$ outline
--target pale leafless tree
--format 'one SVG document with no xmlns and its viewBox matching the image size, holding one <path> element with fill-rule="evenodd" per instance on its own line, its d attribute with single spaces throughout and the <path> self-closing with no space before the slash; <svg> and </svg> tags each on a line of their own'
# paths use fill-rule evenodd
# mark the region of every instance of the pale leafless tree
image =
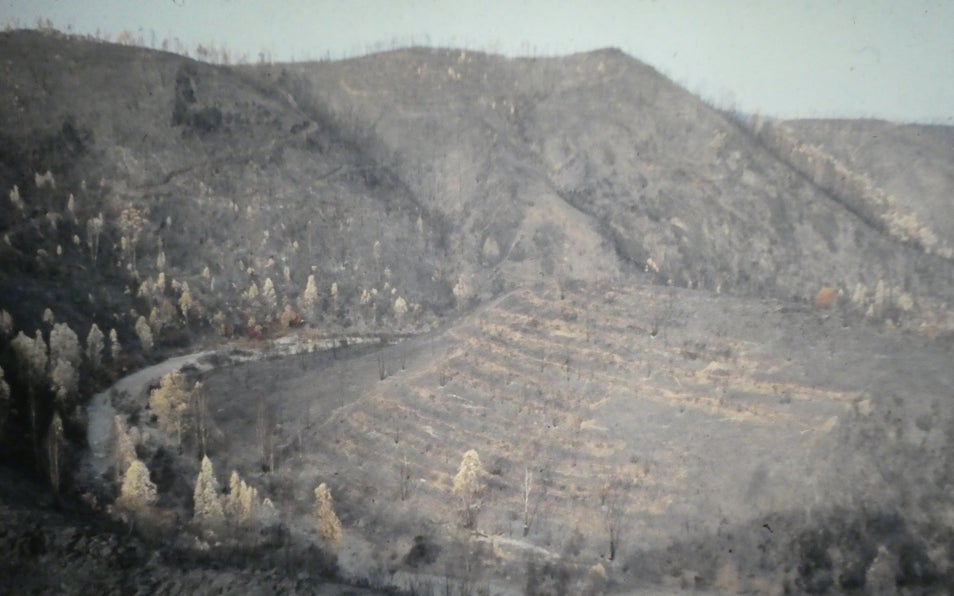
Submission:
<svg viewBox="0 0 954 596">
<path fill-rule="evenodd" d="M 266 402 L 265 398 L 260 396 L 258 400 L 256 419 L 256 430 L 257 440 L 260 450 L 261 464 L 263 471 L 273 471 L 275 467 L 274 444 L 274 438 L 273 434 L 275 422 L 274 418 L 274 409 Z"/>
<path fill-rule="evenodd" d="M 621 477 L 615 476 L 603 483 L 600 492 L 600 504 L 604 527 L 609 541 L 609 561 L 615 560 L 618 551 L 620 539 L 623 528 L 625 511 L 628 500 L 630 487 Z"/>
<path fill-rule="evenodd" d="M 53 417 L 48 428 L 46 439 L 46 449 L 48 465 L 48 473 L 50 482 L 54 493 L 59 493 L 61 474 L 61 462 L 63 435 L 63 423 L 58 413 L 54 413 Z"/>
<path fill-rule="evenodd" d="M 192 412 L 193 421 L 193 428 L 195 435 L 196 447 L 199 453 L 203 457 L 207 455 L 207 445 L 210 420 L 208 406 L 208 393 L 201 381 L 196 382 L 190 394 L 190 404 Z"/>
</svg>

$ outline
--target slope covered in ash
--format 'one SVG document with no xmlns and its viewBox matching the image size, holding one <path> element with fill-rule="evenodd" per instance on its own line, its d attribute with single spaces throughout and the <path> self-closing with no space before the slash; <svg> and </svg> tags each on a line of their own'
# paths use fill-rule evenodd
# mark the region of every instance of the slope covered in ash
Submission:
<svg viewBox="0 0 954 596">
<path fill-rule="evenodd" d="M 313 335 L 385 335 L 441 328 L 397 346 L 347 353 L 260 362 L 204 375 L 217 431 L 204 449 L 273 498 L 300 545 L 313 545 L 310 498 L 317 480 L 330 484 L 347 530 L 342 568 L 496 582 L 498 562 L 516 579 L 578 583 L 729 586 L 733 577 L 748 574 L 742 590 L 766 585 L 808 591 L 861 586 L 878 561 L 898 569 L 885 585 L 942 585 L 953 569 L 949 551 L 951 410 L 945 394 L 954 271 L 948 244 L 952 138 L 947 128 L 854 123 L 766 123 L 732 121 L 642 63 L 613 50 L 546 59 L 510 59 L 461 51 L 408 49 L 340 62 L 229 67 L 203 64 L 170 54 L 39 33 L 0 34 L 0 308 L 13 316 L 0 330 L 0 362 L 13 392 L 2 452 L 45 474 L 42 444 L 55 410 L 66 420 L 65 441 L 82 446 L 85 400 L 97 386 L 164 354 L 246 334 L 253 340 L 304 323 Z M 117 398 L 124 424 L 141 426 L 139 453 L 159 482 L 159 514 L 190 516 L 196 453 L 156 427 L 144 393 Z M 78 386 L 55 396 L 56 361 L 32 370 L 11 340 L 19 332 L 53 340 L 52 322 L 68 322 L 83 342 L 91 324 L 117 331 L 121 348 L 77 357 Z M 479 447 L 488 472 L 479 535 L 458 531 L 452 479 L 461 451 Z M 865 536 L 853 551 L 826 524 Z M 532 476 L 540 508 L 529 515 L 526 483 Z M 769 545 L 758 524 L 785 529 Z M 266 442 L 280 461 L 261 469 Z M 622 535 L 604 536 L 607 526 L 626 518 Z"/>
<path fill-rule="evenodd" d="M 951 176 L 949 161 L 926 158 L 891 180 L 922 205 L 903 209 L 931 223 L 935 247 L 878 224 L 780 152 L 638 61 L 611 50 L 553 59 L 510 59 L 458 51 L 406 50 L 332 63 L 217 68 L 165 53 L 16 31 L 0 38 L 5 61 L 0 106 L 4 156 L 0 182 L 8 195 L 16 185 L 18 198 L 0 216 L 6 240 L 0 250 L 11 311 L 23 329 L 35 328 L 40 314 L 19 305 L 57 301 L 62 317 L 85 329 L 93 319 L 117 327 L 126 345 L 133 345 L 131 308 L 146 316 L 157 308 L 159 337 L 180 342 L 221 310 L 233 328 L 275 319 L 287 303 L 298 310 L 310 274 L 316 277 L 317 297 L 304 319 L 329 325 L 371 329 L 432 322 L 450 310 L 545 277 L 594 281 L 639 278 L 720 292 L 810 301 L 822 287 L 833 287 L 851 309 L 906 325 L 945 328 L 953 275 L 944 250 L 944 185 L 931 183 Z M 950 135 L 933 129 L 904 142 L 909 151 L 935 155 Z M 184 281 L 201 308 L 185 328 L 173 319 Z M 399 296 L 409 311 L 407 318 L 393 312 Z M 168 287 L 140 286 L 155 281 L 161 269 Z M 256 297 L 268 279 L 275 295 Z M 873 169 L 859 162 L 859 175 Z"/>
<path fill-rule="evenodd" d="M 919 246 L 924 250 L 948 259 L 954 258 L 950 241 L 954 228 L 954 215 L 949 204 L 954 187 L 954 128 L 947 126 L 910 125 L 869 120 L 799 120 L 776 123 L 774 135 L 772 125 L 764 126 L 766 134 L 759 135 L 764 139 L 776 141 L 772 148 L 780 151 L 784 158 L 861 215 L 900 239 Z"/>
<path fill-rule="evenodd" d="M 11 200 L 0 214 L 0 225 L 7 240 L 0 250 L 6 304 L 21 328 L 34 329 L 42 311 L 24 305 L 53 305 L 78 328 L 87 328 L 92 319 L 118 328 L 125 345 L 133 347 L 131 308 L 146 316 L 167 302 L 175 309 L 184 281 L 201 309 L 191 328 L 202 328 L 219 309 L 239 328 L 252 316 L 260 322 L 276 317 L 286 303 L 297 309 L 309 275 L 316 276 L 317 304 L 304 318 L 338 327 L 394 321 L 392 305 L 399 295 L 426 321 L 454 304 L 444 240 L 420 215 L 413 195 L 351 142 L 341 138 L 333 121 L 316 121 L 302 115 L 279 89 L 252 84 L 232 69 L 205 65 L 170 54 L 25 32 L 2 35 L 0 51 L 4 57 L 0 117 L 4 156 L 0 175 L 5 197 L 16 185 L 18 202 Z M 253 283 L 260 289 L 270 278 L 275 297 L 243 298 Z M 139 295 L 143 280 L 155 281 L 161 270 L 165 275 L 167 288 L 148 287 Z M 52 185 L 35 176 L 48 171 L 53 175 Z M 362 293 L 381 290 L 359 306 Z M 62 296 L 49 295 L 54 287 L 62 288 Z M 167 326 L 182 332 L 174 319 Z"/>
<path fill-rule="evenodd" d="M 536 273 L 591 280 L 646 270 L 659 282 L 738 294 L 810 300 L 823 286 L 836 289 L 850 309 L 914 326 L 945 325 L 951 290 L 951 265 L 920 244 L 910 243 L 864 217 L 762 140 L 638 61 L 612 50 L 552 59 L 507 59 L 458 51 L 405 50 L 330 64 L 301 64 L 254 68 L 260 78 L 286 87 L 305 111 L 334 115 L 367 142 L 372 151 L 434 211 L 459 224 L 452 245 L 467 265 L 480 264 L 473 275 L 482 281 L 504 270 L 527 280 Z M 951 175 L 949 162 L 934 160 L 919 165 L 941 177 Z M 939 205 L 945 192 L 940 187 L 927 202 Z"/>
<path fill-rule="evenodd" d="M 949 555 L 952 467 L 945 454 L 954 438 L 954 418 L 948 396 L 950 347 L 913 334 L 866 325 L 846 329 L 840 318 L 775 300 L 757 300 L 661 286 L 572 284 L 568 287 L 540 286 L 509 292 L 446 330 L 377 351 L 250 364 L 204 377 L 223 439 L 209 444 L 210 457 L 286 499 L 291 527 L 307 528 L 309 491 L 323 481 L 333 488 L 347 534 L 338 553 L 345 567 L 384 565 L 393 573 L 443 573 L 477 582 L 531 583 L 534 572 L 579 592 L 592 565 L 601 564 L 614 588 L 640 586 L 651 592 L 665 585 L 748 593 L 945 585 L 954 567 Z M 485 467 L 472 558 L 464 565 L 456 543 L 460 504 L 453 487 L 461 453 L 476 448 Z M 276 470 L 260 475 L 258 445 L 227 438 L 252 436 L 261 401 L 278 414 Z M 415 544 L 426 544 L 435 554 L 423 563 L 413 556 Z M 877 577 L 882 565 L 897 567 L 897 580 Z"/>
</svg>

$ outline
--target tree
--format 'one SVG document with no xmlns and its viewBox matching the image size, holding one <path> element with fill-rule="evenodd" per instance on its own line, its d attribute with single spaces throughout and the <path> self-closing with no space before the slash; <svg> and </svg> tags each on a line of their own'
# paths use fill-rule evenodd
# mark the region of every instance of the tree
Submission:
<svg viewBox="0 0 954 596">
<path fill-rule="evenodd" d="M 135 331 L 140 340 L 143 351 L 148 352 L 154 347 L 153 338 L 151 329 L 145 317 L 141 316 L 137 319 L 135 326 Z"/>
<path fill-rule="evenodd" d="M 263 471 L 273 471 L 275 466 L 273 432 L 275 424 L 275 417 L 274 410 L 266 401 L 264 397 L 260 395 L 257 401 L 256 424 L 256 435 L 261 457 L 260 463 Z"/>
<path fill-rule="evenodd" d="M 50 386 L 54 393 L 59 407 L 68 412 L 72 407 L 72 400 L 75 396 L 78 388 L 78 373 L 76 369 L 69 361 L 63 358 L 58 358 L 50 372 Z"/>
<path fill-rule="evenodd" d="M 63 411 L 69 411 L 72 406 L 71 401 L 78 389 L 79 377 L 78 372 L 82 354 L 77 336 L 66 323 L 55 323 L 50 333 L 49 352 L 49 361 L 51 368 L 49 375 L 50 385 Z"/>
<path fill-rule="evenodd" d="M 48 428 L 46 440 L 46 448 L 48 467 L 48 474 L 52 489 L 55 494 L 59 492 L 61 476 L 61 463 L 63 432 L 63 424 L 59 414 L 55 412 Z"/>
<path fill-rule="evenodd" d="M 340 544 L 342 534 L 342 530 L 340 522 L 333 508 L 333 499 L 329 489 L 325 483 L 321 483 L 314 491 L 315 496 L 314 513 L 317 532 L 333 549 L 337 549 Z"/>
<path fill-rule="evenodd" d="M 115 328 L 111 328 L 109 333 L 110 347 L 110 355 L 111 359 L 114 363 L 117 362 L 122 352 L 122 347 L 118 339 L 118 335 Z"/>
<path fill-rule="evenodd" d="M 74 369 L 78 369 L 81 362 L 81 357 L 82 353 L 77 335 L 73 331 L 66 323 L 55 323 L 50 333 L 49 349 L 50 355 L 50 362 L 55 363 L 61 359 L 68 361 Z"/>
<path fill-rule="evenodd" d="M 251 304 L 254 305 L 257 301 L 260 293 L 257 285 L 253 280 L 248 289 L 244 294 L 245 299 Z"/>
<path fill-rule="evenodd" d="M 483 482 L 482 478 L 484 471 L 478 453 L 472 449 L 464 454 L 458 472 L 453 481 L 453 491 L 460 499 L 460 511 L 462 527 L 475 530 L 477 514 L 480 506 L 479 497 L 483 490 Z"/>
<path fill-rule="evenodd" d="M 225 502 L 224 512 L 226 517 L 237 527 L 248 527 L 260 519 L 260 505 L 257 489 L 247 484 L 240 477 L 237 471 L 233 471 L 229 482 L 230 490 Z"/>
<path fill-rule="evenodd" d="M 219 486 L 214 474 L 212 462 L 206 455 L 202 457 L 201 468 L 196 481 L 194 492 L 194 520 L 201 525 L 208 526 L 220 525 L 224 520 L 224 514 L 219 494 Z"/>
<path fill-rule="evenodd" d="M 0 368 L 0 439 L 2 439 L 6 421 L 10 411 L 10 388 L 8 384 L 4 379 L 4 372 L 1 366 Z"/>
<path fill-rule="evenodd" d="M 142 233 L 146 226 L 147 222 L 142 212 L 135 208 L 130 207 L 121 211 L 119 219 L 119 228 L 122 235 L 122 241 L 123 247 L 129 254 L 129 262 L 132 266 L 134 271 L 137 271 L 137 267 L 136 246 Z"/>
<path fill-rule="evenodd" d="M 300 306 L 307 316 L 312 316 L 318 300 L 318 294 L 315 276 L 312 274 L 308 276 L 305 289 L 299 301 Z"/>
<path fill-rule="evenodd" d="M 207 452 L 207 444 L 210 419 L 208 411 L 208 394 L 204 387 L 204 383 L 200 382 L 195 383 L 190 393 L 191 425 L 195 432 L 195 439 L 197 448 L 200 454 L 204 456 Z"/>
<path fill-rule="evenodd" d="M 14 325 L 13 319 L 9 312 L 5 310 L 0 310 L 0 336 L 7 336 L 11 335 L 13 331 Z"/>
<path fill-rule="evenodd" d="M 104 219 L 101 212 L 97 217 L 91 218 L 87 221 L 86 231 L 87 243 L 94 266 L 98 256 L 100 239 L 104 226 Z"/>
<path fill-rule="evenodd" d="M 277 298 L 273 283 L 270 277 L 266 278 L 262 286 L 261 293 L 262 299 L 270 314 L 272 312 L 277 308 Z"/>
<path fill-rule="evenodd" d="M 533 499 L 533 492 L 534 488 L 533 481 L 533 472 L 528 464 L 525 469 L 522 494 L 523 498 L 523 537 L 528 535 L 534 518 L 536 509 Z"/>
<path fill-rule="evenodd" d="M 119 483 L 123 480 L 123 474 L 133 462 L 137 460 L 137 456 L 132 438 L 125 428 L 120 415 L 114 416 L 113 431 L 114 429 L 114 463 L 116 482 Z"/>
<path fill-rule="evenodd" d="M 186 418 L 190 401 L 190 393 L 186 388 L 186 380 L 180 371 L 173 371 L 163 376 L 160 380 L 160 386 L 152 391 L 149 398 L 149 407 L 156 415 L 159 426 L 167 435 L 176 437 L 177 445 L 181 446 L 186 424 Z"/>
<path fill-rule="evenodd" d="M 22 199 L 17 185 L 14 185 L 12 189 L 9 191 L 8 195 L 11 202 L 21 213 L 25 211 L 26 207 Z"/>
<path fill-rule="evenodd" d="M 38 415 L 37 391 L 46 384 L 46 369 L 48 361 L 47 347 L 40 330 L 36 330 L 34 339 L 29 338 L 21 330 L 16 337 L 11 341 L 11 345 L 16 355 L 20 373 L 20 378 L 25 380 L 27 385 L 31 431 L 35 461 L 40 462 Z"/>
<path fill-rule="evenodd" d="M 242 481 L 237 471 L 233 470 L 229 482 L 229 492 L 224 504 L 223 509 L 224 515 L 231 520 L 237 520 L 239 516 L 241 487 Z"/>
<path fill-rule="evenodd" d="M 609 560 L 614 561 L 618 550 L 626 506 L 626 500 L 628 496 L 628 487 L 620 477 L 614 476 L 603 484 L 600 491 L 600 504 L 604 527 L 609 541 Z"/>
<path fill-rule="evenodd" d="M 104 335 L 95 323 L 93 323 L 88 334 L 86 341 L 86 355 L 91 367 L 95 370 L 100 368 L 102 364 L 102 355 L 104 348 Z"/>
<path fill-rule="evenodd" d="M 399 479 L 399 488 L 400 498 L 403 502 L 410 496 L 411 478 L 410 465 L 406 453 L 398 465 Z"/>
<path fill-rule="evenodd" d="M 457 281 L 452 290 L 456 300 L 457 306 L 459 309 L 463 309 L 471 296 L 471 289 L 465 278 L 463 276 L 459 276 Z"/>
<path fill-rule="evenodd" d="M 178 302 L 180 310 L 184 320 L 188 323 L 190 312 L 198 313 L 198 306 L 191 294 L 188 284 L 184 282 L 182 286 L 182 292 Z"/>
<path fill-rule="evenodd" d="M 292 309 L 290 305 L 286 304 L 283 310 L 279 315 L 278 320 L 282 329 L 286 329 L 292 326 L 296 326 L 301 324 L 301 318 L 299 314 Z"/>
<path fill-rule="evenodd" d="M 398 296 L 395 301 L 393 307 L 394 313 L 396 318 L 399 323 L 407 312 L 408 311 L 408 307 L 407 303 L 403 297 Z"/>
<path fill-rule="evenodd" d="M 157 487 L 151 480 L 148 468 L 139 459 L 133 459 L 123 475 L 123 481 L 119 497 L 116 502 L 117 506 L 136 513 L 142 513 L 157 502 Z"/>
</svg>

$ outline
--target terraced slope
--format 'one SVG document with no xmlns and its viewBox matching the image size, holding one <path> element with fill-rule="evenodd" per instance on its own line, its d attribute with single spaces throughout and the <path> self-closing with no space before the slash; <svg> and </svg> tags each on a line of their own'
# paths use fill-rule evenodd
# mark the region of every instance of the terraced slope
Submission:
<svg viewBox="0 0 954 596">
<path fill-rule="evenodd" d="M 443 333 L 336 363 L 333 369 L 283 373 L 273 384 L 268 398 L 285 411 L 282 432 L 287 444 L 282 474 L 290 512 L 307 515 L 307 489 L 322 480 L 334 487 L 354 544 L 375 544 L 382 561 L 400 561 L 416 534 L 441 542 L 456 534 L 457 506 L 451 483 L 464 450 L 477 449 L 488 473 L 477 527 L 496 545 L 486 564 L 524 566 L 528 556 L 552 557 L 583 570 L 601 560 L 620 579 L 639 567 L 637 552 L 652 559 L 672 543 L 697 540 L 711 549 L 714 538 L 728 526 L 779 522 L 779 516 L 797 516 L 772 547 L 772 561 L 799 564 L 791 543 L 817 519 L 840 507 L 848 511 L 901 511 L 922 522 L 951 506 L 949 497 L 926 486 L 949 476 L 943 460 L 910 471 L 916 453 L 940 455 L 948 441 L 947 417 L 936 415 L 946 396 L 945 353 L 907 335 L 844 327 L 842 319 L 781 302 L 744 300 L 685 290 L 639 285 L 619 287 L 539 287 L 511 292 Z M 670 561 L 665 573 L 729 566 L 780 586 L 796 576 L 780 565 L 765 569 L 757 561 L 723 552 L 704 563 L 687 559 Z M 231 437 L 250 432 L 235 409 L 253 397 L 214 377 L 208 386 L 221 395 L 221 423 Z M 609 564 L 608 514 L 622 514 L 615 563 Z M 524 536 L 524 481 L 532 473 L 529 528 Z M 254 448 L 243 457 L 230 450 L 230 463 L 252 467 Z M 573 539 L 573 557 L 564 555 Z"/>
</svg>

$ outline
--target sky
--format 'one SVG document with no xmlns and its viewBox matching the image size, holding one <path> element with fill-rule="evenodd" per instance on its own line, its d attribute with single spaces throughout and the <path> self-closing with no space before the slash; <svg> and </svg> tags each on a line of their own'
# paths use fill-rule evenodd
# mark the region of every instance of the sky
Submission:
<svg viewBox="0 0 954 596">
<path fill-rule="evenodd" d="M 267 52 L 273 61 L 351 57 L 398 46 L 417 45 L 468 48 L 513 56 L 566 54 L 614 46 L 656 68 L 678 83 L 718 105 L 774 117 L 873 117 L 897 121 L 954 124 L 954 0 L 441 0 L 0 0 L 0 24 L 34 27 L 38 18 L 50 19 L 57 29 L 86 34 L 102 33 L 113 37 L 124 29 L 146 39 L 178 38 L 188 47 L 211 43 L 257 60 L 260 52 Z"/>
</svg>

